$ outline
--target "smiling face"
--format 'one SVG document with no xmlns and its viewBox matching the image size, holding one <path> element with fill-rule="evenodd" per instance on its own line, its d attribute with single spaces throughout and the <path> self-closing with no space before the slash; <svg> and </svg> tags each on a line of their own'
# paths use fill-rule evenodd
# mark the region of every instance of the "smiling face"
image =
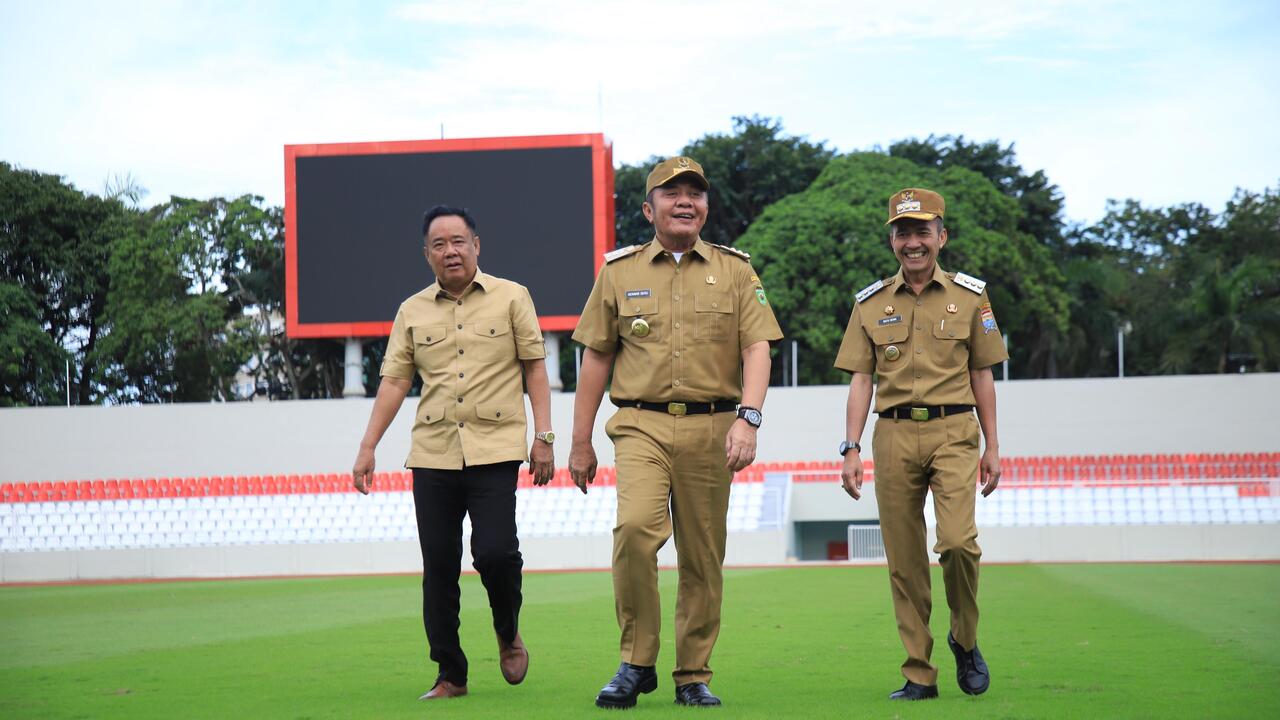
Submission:
<svg viewBox="0 0 1280 720">
<path fill-rule="evenodd" d="M 904 218 L 894 222 L 891 227 L 890 236 L 891 248 L 901 264 L 905 275 L 921 277 L 932 274 L 940 249 L 945 246 L 947 239 L 947 232 L 939 218 L 931 221 Z"/>
<path fill-rule="evenodd" d="M 645 216 L 654 226 L 659 242 L 668 249 L 675 247 L 686 248 L 696 240 L 707 219 L 708 211 L 708 192 L 696 179 L 686 176 L 679 176 L 668 183 L 654 189 L 642 208 Z"/>
<path fill-rule="evenodd" d="M 443 215 L 432 220 L 426 235 L 424 253 L 429 264 L 442 288 L 455 295 L 465 289 L 473 279 L 477 269 L 480 239 L 472 232 L 462 217 L 454 215 Z"/>
</svg>

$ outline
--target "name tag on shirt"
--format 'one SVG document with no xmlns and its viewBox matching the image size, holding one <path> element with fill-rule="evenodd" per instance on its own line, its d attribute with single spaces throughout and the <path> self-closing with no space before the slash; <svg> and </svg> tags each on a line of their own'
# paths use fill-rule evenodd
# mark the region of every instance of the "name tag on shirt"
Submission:
<svg viewBox="0 0 1280 720">
<path fill-rule="evenodd" d="M 647 289 L 641 290 L 630 290 L 626 291 L 625 296 L 629 299 L 647 297 L 651 296 L 651 290 Z"/>
<path fill-rule="evenodd" d="M 884 318 L 878 320 L 878 326 L 884 326 L 901 323 L 902 321 L 902 315 L 895 315 L 895 316 Z"/>
</svg>

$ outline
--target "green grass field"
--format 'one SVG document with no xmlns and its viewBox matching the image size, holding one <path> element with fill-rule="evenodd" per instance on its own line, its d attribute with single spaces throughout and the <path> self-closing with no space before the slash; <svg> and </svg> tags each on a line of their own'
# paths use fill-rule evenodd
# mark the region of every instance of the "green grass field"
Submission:
<svg viewBox="0 0 1280 720">
<path fill-rule="evenodd" d="M 901 656 L 883 567 L 753 569 L 727 572 L 723 629 L 713 660 L 715 690 L 726 702 L 720 711 L 683 708 L 672 705 L 670 622 L 675 574 L 661 575 L 667 614 L 658 691 L 641 699 L 635 717 L 682 717 L 703 711 L 728 717 L 1005 718 L 1043 717 L 1248 718 L 1280 717 L 1280 565 L 1046 565 L 983 568 L 981 644 L 993 671 L 992 690 L 979 698 L 964 696 L 955 686 L 953 660 L 945 645 L 947 611 L 935 567 L 935 661 L 940 665 L 940 700 L 903 706 L 884 698 L 901 684 Z M 416 700 L 434 678 L 420 624 L 420 588 L 415 577 L 295 579 L 0 588 L 0 718 L 397 718 L 401 717 L 534 718 L 601 717 L 591 701 L 618 664 L 610 578 L 607 573 L 527 574 L 522 631 L 531 652 L 530 674 L 523 685 L 509 688 L 499 675 L 483 591 L 476 576 L 464 577 L 463 641 L 471 662 L 470 696 L 427 705 Z"/>
</svg>

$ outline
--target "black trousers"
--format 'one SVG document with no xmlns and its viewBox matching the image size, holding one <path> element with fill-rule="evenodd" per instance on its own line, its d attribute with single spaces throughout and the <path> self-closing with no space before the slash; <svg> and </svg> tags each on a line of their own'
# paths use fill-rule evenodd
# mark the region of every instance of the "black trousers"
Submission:
<svg viewBox="0 0 1280 720">
<path fill-rule="evenodd" d="M 468 664 L 458 639 L 463 517 L 470 513 L 472 530 L 471 543 L 472 561 L 488 594 L 495 632 L 506 643 L 514 641 L 518 628 L 518 617 L 522 602 L 521 583 L 522 560 L 516 533 L 516 484 L 520 462 L 514 461 L 449 470 L 413 468 L 413 491 L 419 539 L 423 562 L 423 619 L 432 661 L 440 665 L 437 680 L 445 679 L 459 686 L 467 683 Z"/>
</svg>

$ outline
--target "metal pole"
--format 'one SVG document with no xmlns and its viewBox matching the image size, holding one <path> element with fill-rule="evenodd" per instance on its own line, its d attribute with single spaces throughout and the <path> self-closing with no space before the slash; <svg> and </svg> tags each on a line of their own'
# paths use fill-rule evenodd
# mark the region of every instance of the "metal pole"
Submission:
<svg viewBox="0 0 1280 720">
<path fill-rule="evenodd" d="M 798 386 L 798 343 L 794 339 L 791 343 L 791 371 L 791 384 L 794 388 Z"/>
<path fill-rule="evenodd" d="M 66 358 L 66 403 L 69 408 L 71 404 L 70 401 L 70 386 L 69 363 L 69 358 Z"/>
<path fill-rule="evenodd" d="M 1123 327 L 1117 329 L 1118 357 L 1118 378 L 1124 378 L 1124 332 Z"/>
<path fill-rule="evenodd" d="M 1006 333 L 1003 337 L 1003 341 L 1005 349 L 1006 358 L 1002 364 L 1002 380 L 1006 381 L 1009 380 L 1009 363 L 1008 359 L 1009 339 L 1008 335 Z"/>
</svg>

